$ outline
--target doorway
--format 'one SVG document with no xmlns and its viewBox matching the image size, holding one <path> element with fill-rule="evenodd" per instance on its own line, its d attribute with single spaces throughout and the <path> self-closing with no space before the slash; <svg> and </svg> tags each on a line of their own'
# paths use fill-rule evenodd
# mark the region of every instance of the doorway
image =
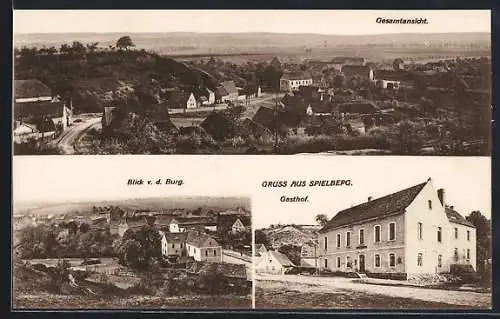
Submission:
<svg viewBox="0 0 500 319">
<path fill-rule="evenodd" d="M 365 256 L 363 255 L 359 255 L 359 271 L 360 273 L 364 273 L 365 271 Z"/>
</svg>

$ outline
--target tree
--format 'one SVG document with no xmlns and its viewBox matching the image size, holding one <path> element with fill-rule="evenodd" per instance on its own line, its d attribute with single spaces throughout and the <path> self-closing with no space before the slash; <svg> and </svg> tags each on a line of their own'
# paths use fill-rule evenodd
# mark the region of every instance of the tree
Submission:
<svg viewBox="0 0 500 319">
<path fill-rule="evenodd" d="M 258 229 L 256 230 L 255 231 L 255 244 L 262 244 L 267 247 L 271 246 L 270 245 L 270 244 L 267 237 L 263 231 L 259 229 Z"/>
<path fill-rule="evenodd" d="M 85 233 L 89 231 L 90 229 L 90 227 L 88 223 L 82 223 L 81 225 L 80 223 L 79 230 L 81 233 Z"/>
<path fill-rule="evenodd" d="M 48 273 L 51 279 L 50 285 L 54 292 L 59 293 L 61 293 L 62 288 L 62 284 L 68 280 L 68 279 L 70 264 L 67 260 L 59 260 L 56 267 L 51 268 L 49 272 Z"/>
<path fill-rule="evenodd" d="M 328 217 L 324 214 L 317 214 L 315 218 L 315 222 L 316 222 L 323 227 L 327 224 L 328 220 Z"/>
<path fill-rule="evenodd" d="M 288 257 L 292 263 L 296 265 L 300 265 L 301 253 L 301 247 L 295 245 L 287 244 L 279 247 L 278 252 L 282 253 Z"/>
<path fill-rule="evenodd" d="M 401 71 L 402 69 L 402 64 L 405 62 L 400 58 L 396 58 L 393 62 L 393 67 L 395 71 Z"/>
<path fill-rule="evenodd" d="M 341 89 L 345 87 L 345 77 L 342 75 L 336 75 L 333 80 L 333 84 L 335 88 L 337 88 Z"/>
<path fill-rule="evenodd" d="M 135 45 L 132 41 L 131 37 L 129 36 L 123 36 L 118 39 L 116 43 L 116 48 L 117 46 L 120 50 L 121 49 L 129 50 L 130 47 L 135 47 Z"/>
<path fill-rule="evenodd" d="M 118 251 L 119 261 L 121 264 L 129 266 L 133 268 L 143 268 L 146 263 L 146 260 L 144 255 L 144 251 L 139 241 L 131 239 L 124 241 L 120 246 Z"/>
<path fill-rule="evenodd" d="M 466 215 L 466 220 L 473 224 L 476 228 L 476 238 L 477 256 L 476 258 L 479 272 L 484 270 L 484 261 L 490 258 L 492 254 L 491 249 L 491 222 L 479 211 L 472 211 L 467 217 Z"/>
</svg>

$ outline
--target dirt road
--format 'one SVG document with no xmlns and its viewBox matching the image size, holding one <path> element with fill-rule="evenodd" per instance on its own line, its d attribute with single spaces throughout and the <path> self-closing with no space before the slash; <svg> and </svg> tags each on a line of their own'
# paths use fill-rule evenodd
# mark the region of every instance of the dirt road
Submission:
<svg viewBox="0 0 500 319">
<path fill-rule="evenodd" d="M 481 309 L 486 309 L 491 308 L 492 302 L 492 297 L 491 293 L 481 293 L 461 291 L 430 289 L 415 287 L 403 287 L 399 286 L 389 287 L 353 282 L 351 278 L 333 277 L 320 277 L 308 276 L 286 275 L 262 275 L 258 274 L 255 279 L 266 281 L 268 285 L 274 282 L 289 290 L 299 291 L 304 294 L 316 292 L 317 293 L 344 293 L 348 291 L 359 293 L 365 293 L 373 295 L 381 295 L 393 298 L 405 298 L 430 302 L 435 302 Z M 259 288 L 259 282 L 255 285 Z"/>
<path fill-rule="evenodd" d="M 59 138 L 54 141 L 57 147 L 61 150 L 63 154 L 75 154 L 75 149 L 74 145 L 85 131 L 96 125 L 100 124 L 101 120 L 101 114 L 95 115 L 88 115 L 84 117 L 80 117 L 81 122 L 74 123 L 67 130 L 63 132 Z"/>
</svg>

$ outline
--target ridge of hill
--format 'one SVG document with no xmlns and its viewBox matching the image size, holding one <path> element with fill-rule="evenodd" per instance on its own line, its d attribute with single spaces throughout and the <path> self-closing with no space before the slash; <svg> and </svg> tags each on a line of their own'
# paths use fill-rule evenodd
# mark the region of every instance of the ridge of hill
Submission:
<svg viewBox="0 0 500 319">
<path fill-rule="evenodd" d="M 302 246 L 304 244 L 311 241 L 316 238 L 316 229 L 310 227 L 303 227 L 300 225 L 279 225 L 277 226 L 271 226 L 267 228 L 261 229 L 268 241 L 272 248 L 277 249 L 281 246 L 286 245 Z"/>
</svg>

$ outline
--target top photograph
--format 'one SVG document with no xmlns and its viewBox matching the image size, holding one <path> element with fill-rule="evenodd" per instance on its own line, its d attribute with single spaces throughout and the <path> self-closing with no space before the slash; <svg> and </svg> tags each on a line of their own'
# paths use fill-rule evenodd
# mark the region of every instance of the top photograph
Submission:
<svg viewBox="0 0 500 319">
<path fill-rule="evenodd" d="M 13 55 L 12 130 L 14 155 L 115 155 L 138 154 L 259 155 L 292 155 L 299 154 L 348 155 L 491 156 L 491 12 L 487 10 L 397 10 L 96 10 L 13 10 Z"/>
</svg>

